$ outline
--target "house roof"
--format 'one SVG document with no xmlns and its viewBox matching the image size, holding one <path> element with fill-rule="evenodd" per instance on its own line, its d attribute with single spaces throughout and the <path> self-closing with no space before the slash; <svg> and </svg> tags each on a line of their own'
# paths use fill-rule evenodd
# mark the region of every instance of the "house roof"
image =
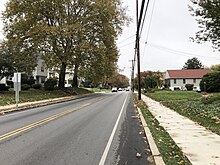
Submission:
<svg viewBox="0 0 220 165">
<path fill-rule="evenodd" d="M 169 76 L 169 78 L 201 78 L 210 71 L 208 70 L 210 69 L 206 68 L 204 69 L 195 69 L 179 70 L 167 70 L 167 72 Z"/>
</svg>

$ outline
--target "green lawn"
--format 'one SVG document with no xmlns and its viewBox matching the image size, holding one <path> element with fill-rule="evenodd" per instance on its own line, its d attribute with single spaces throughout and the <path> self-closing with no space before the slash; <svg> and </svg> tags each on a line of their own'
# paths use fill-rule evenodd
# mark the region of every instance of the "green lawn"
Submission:
<svg viewBox="0 0 220 165">
<path fill-rule="evenodd" d="M 155 100 L 159 101 L 164 105 L 178 112 L 178 113 L 191 119 L 202 125 L 208 129 L 220 135 L 220 93 L 209 94 L 209 96 L 207 97 L 202 96 L 202 94 L 190 91 L 156 91 L 153 93 L 144 93 L 148 96 L 154 99 Z"/>
<path fill-rule="evenodd" d="M 69 96 L 71 95 L 71 91 L 68 89 L 67 88 L 65 93 L 63 90 L 45 91 L 46 90 L 29 89 L 31 90 L 22 91 L 18 94 L 20 94 L 20 103 L 24 102 L 28 102 L 41 100 L 55 98 Z M 13 91 L 7 91 L 3 92 L 0 92 L 0 106 L 8 105 L 11 104 L 15 104 L 15 92 Z M 74 92 L 75 90 L 77 94 L 82 94 L 91 93 L 90 91 L 83 89 L 77 88 L 79 89 L 74 89 Z"/>
</svg>

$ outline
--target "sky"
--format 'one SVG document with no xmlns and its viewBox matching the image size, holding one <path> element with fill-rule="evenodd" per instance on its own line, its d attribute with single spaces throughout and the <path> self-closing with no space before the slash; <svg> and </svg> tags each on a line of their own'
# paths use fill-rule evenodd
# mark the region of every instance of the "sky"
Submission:
<svg viewBox="0 0 220 165">
<path fill-rule="evenodd" d="M 145 71 L 149 70 L 154 71 L 161 71 L 163 72 L 169 69 L 181 69 L 187 60 L 196 56 L 201 61 L 204 66 L 209 67 L 215 64 L 220 64 L 220 52 L 212 48 L 211 43 L 206 43 L 198 44 L 191 41 L 189 37 L 194 37 L 196 32 L 198 31 L 198 25 L 194 17 L 190 15 L 188 5 L 191 4 L 190 0 L 150 0 L 149 6 L 140 38 L 140 49 L 141 71 Z M 131 73 L 131 61 L 134 57 L 135 38 L 136 28 L 136 0 L 123 0 L 123 6 L 127 6 L 127 15 L 131 17 L 133 20 L 128 27 L 123 27 L 123 33 L 118 37 L 117 44 L 120 54 L 118 62 L 118 66 L 121 74 L 127 75 L 130 79 Z M 0 5 L 0 13 L 5 9 L 4 5 L 8 0 L 1 0 Z M 4 38 L 2 31 L 3 24 L 1 19 L 0 24 L 0 39 Z M 141 5 L 141 0 L 139 0 L 139 10 Z M 135 68 L 135 73 L 138 71 Z"/>
<path fill-rule="evenodd" d="M 150 0 L 149 6 L 142 32 L 140 40 L 140 51 L 141 71 L 145 71 L 149 70 L 154 71 L 165 71 L 169 69 L 181 69 L 187 60 L 196 56 L 207 68 L 214 64 L 220 64 L 220 52 L 213 49 L 211 43 L 206 43 L 198 44 L 191 41 L 190 37 L 194 37 L 196 32 L 198 31 L 198 25 L 195 19 L 195 17 L 191 16 L 188 7 L 191 3 L 190 0 Z M 124 27 L 122 35 L 118 39 L 117 44 L 120 51 L 120 55 L 118 63 L 120 69 L 125 70 L 120 72 L 130 77 L 131 73 L 131 64 L 130 60 L 134 59 L 134 55 L 136 24 L 136 5 L 135 0 L 123 0 L 123 4 L 129 8 L 127 13 L 133 20 L 129 27 Z M 141 0 L 139 0 L 139 10 L 141 5 Z"/>
</svg>

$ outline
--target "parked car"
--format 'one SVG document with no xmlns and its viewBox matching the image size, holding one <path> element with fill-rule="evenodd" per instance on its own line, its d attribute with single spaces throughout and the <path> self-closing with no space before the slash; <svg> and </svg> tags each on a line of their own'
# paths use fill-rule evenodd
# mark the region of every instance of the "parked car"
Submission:
<svg viewBox="0 0 220 165">
<path fill-rule="evenodd" d="M 112 92 L 117 92 L 118 91 L 116 87 L 113 87 L 112 90 Z"/>
</svg>

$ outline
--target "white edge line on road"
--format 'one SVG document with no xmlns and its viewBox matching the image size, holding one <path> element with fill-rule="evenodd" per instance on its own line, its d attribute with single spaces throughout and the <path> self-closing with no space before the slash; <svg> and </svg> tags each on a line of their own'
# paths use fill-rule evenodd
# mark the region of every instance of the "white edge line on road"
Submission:
<svg viewBox="0 0 220 165">
<path fill-rule="evenodd" d="M 104 165 L 105 161 L 106 161 L 107 155 L 108 153 L 112 142 L 117 128 L 119 123 L 119 121 L 121 117 L 123 110 L 125 106 L 125 104 L 127 100 L 128 94 L 125 99 L 121 109 L 118 117 L 114 127 L 111 134 L 107 144 L 104 151 L 99 163 L 99 165 Z"/>
</svg>

